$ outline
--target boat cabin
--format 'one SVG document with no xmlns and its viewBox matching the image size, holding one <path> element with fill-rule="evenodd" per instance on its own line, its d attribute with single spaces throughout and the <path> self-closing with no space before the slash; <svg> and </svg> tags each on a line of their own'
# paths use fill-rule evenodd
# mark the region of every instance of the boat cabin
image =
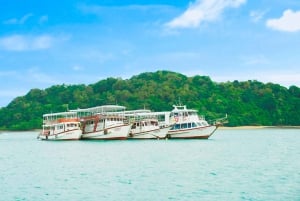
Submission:
<svg viewBox="0 0 300 201">
<path fill-rule="evenodd" d="M 181 123 L 177 123 L 172 126 L 170 130 L 177 130 L 194 128 L 205 127 L 210 125 L 205 121 L 198 121 L 200 122 L 195 122 Z"/>
</svg>

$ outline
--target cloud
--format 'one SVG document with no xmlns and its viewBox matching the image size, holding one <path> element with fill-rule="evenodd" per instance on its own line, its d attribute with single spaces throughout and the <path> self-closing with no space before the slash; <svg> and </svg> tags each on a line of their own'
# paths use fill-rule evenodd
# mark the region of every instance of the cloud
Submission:
<svg viewBox="0 0 300 201">
<path fill-rule="evenodd" d="M 25 90 L 20 90 L 22 89 L 16 90 L 10 90 L 12 89 L 5 90 L 1 89 L 0 93 L 0 97 L 9 97 L 13 98 L 19 96 L 21 95 L 19 94 L 26 94 L 27 91 Z"/>
<path fill-rule="evenodd" d="M 16 75 L 18 73 L 15 71 L 0 71 L 0 75 L 1 79 L 8 78 Z"/>
<path fill-rule="evenodd" d="M 3 49 L 9 51 L 25 51 L 36 50 L 47 49 L 51 47 L 53 42 L 54 42 L 54 38 L 52 36 L 46 35 L 33 36 L 19 35 L 13 35 L 9 36 L 0 38 L 0 49 Z"/>
<path fill-rule="evenodd" d="M 82 13 L 88 14 L 103 15 L 103 12 L 107 12 L 111 13 L 113 11 L 140 11 L 144 12 L 155 11 L 162 11 L 166 12 L 170 10 L 173 7 L 166 5 L 155 4 L 145 5 L 140 5 L 136 4 L 121 6 L 110 6 L 92 5 L 82 4 L 78 4 L 77 7 Z"/>
<path fill-rule="evenodd" d="M 29 18 L 33 16 L 33 14 L 31 13 L 29 13 L 25 15 L 19 19 L 18 18 L 14 18 L 4 21 L 4 24 L 24 24 Z"/>
<path fill-rule="evenodd" d="M 38 83 L 42 85 L 47 84 L 53 84 L 60 83 L 60 80 L 58 80 L 55 78 L 54 78 L 53 74 L 50 74 L 40 71 L 40 68 L 38 67 L 34 67 L 30 68 L 24 72 L 27 76 L 25 78 L 21 78 L 28 82 L 34 83 L 32 82 Z"/>
<path fill-rule="evenodd" d="M 76 65 L 72 67 L 73 71 L 80 71 L 84 69 L 85 68 L 80 65 Z"/>
<path fill-rule="evenodd" d="M 240 81 L 255 80 L 266 83 L 270 82 L 272 83 L 279 84 L 288 88 L 289 87 L 293 85 L 298 86 L 299 88 L 300 84 L 300 79 L 299 81 L 300 74 L 299 72 L 294 73 L 284 72 L 274 72 L 260 71 L 253 74 L 245 74 L 245 73 L 238 75 L 221 75 L 223 76 L 217 75 L 211 75 L 210 77 L 214 80 L 218 82 L 224 82 L 238 80 Z"/>
<path fill-rule="evenodd" d="M 251 11 L 250 14 L 251 20 L 254 22 L 259 22 L 265 15 L 268 11 L 266 10 L 262 11 L 258 10 L 254 10 L 256 11 Z"/>
<path fill-rule="evenodd" d="M 285 10 L 283 14 L 280 18 L 276 19 L 271 19 L 267 20 L 266 25 L 269 28 L 281 31 L 290 32 L 295 32 L 300 31 L 300 11 L 297 11 L 295 12 L 289 9 L 287 10 Z"/>
<path fill-rule="evenodd" d="M 244 64 L 247 65 L 254 65 L 269 64 L 270 62 L 270 60 L 266 57 L 263 55 L 255 55 L 253 56 L 247 56 L 242 58 Z"/>
<path fill-rule="evenodd" d="M 42 24 L 48 21 L 48 16 L 46 15 L 44 15 L 40 17 L 39 22 L 41 24 Z"/>
<path fill-rule="evenodd" d="M 165 26 L 172 29 L 177 28 L 195 28 L 199 26 L 202 22 L 209 21 L 213 21 L 219 18 L 222 13 L 225 9 L 230 7 L 234 8 L 239 6 L 246 2 L 246 0 L 196 0 L 196 2 L 192 3 L 186 11 L 182 14 L 164 25 L 167 25 Z"/>
</svg>

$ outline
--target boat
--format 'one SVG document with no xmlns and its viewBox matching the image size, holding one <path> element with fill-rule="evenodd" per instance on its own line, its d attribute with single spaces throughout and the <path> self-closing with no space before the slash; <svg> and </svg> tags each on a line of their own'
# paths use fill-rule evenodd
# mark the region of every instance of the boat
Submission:
<svg viewBox="0 0 300 201">
<path fill-rule="evenodd" d="M 169 129 L 167 133 L 166 138 L 171 139 L 208 139 L 217 129 L 219 125 L 220 124 L 209 124 L 205 119 L 203 116 L 198 116 L 198 111 L 193 109 L 187 109 L 186 105 L 173 105 L 173 109 L 170 114 L 170 120 L 172 125 L 170 129 Z"/>
<path fill-rule="evenodd" d="M 80 125 L 80 122 L 77 116 L 77 112 L 61 112 L 57 113 L 43 114 L 43 120 L 42 131 L 38 134 L 38 139 L 45 140 L 78 140 L 81 138 L 82 132 Z"/>
<path fill-rule="evenodd" d="M 110 139 L 111 140 L 115 139 L 116 140 L 122 140 L 127 139 L 129 133 L 130 127 L 129 123 L 126 120 L 124 114 L 125 107 L 116 105 L 105 105 L 101 106 L 98 106 L 90 108 L 81 109 L 73 110 L 71 111 L 77 112 L 79 115 L 82 128 L 82 139 L 106 140 Z"/>
<path fill-rule="evenodd" d="M 132 111 L 126 111 L 125 115 L 129 120 L 131 124 L 131 128 L 129 134 L 128 139 L 162 139 L 166 136 L 168 128 L 164 128 L 160 126 L 156 113 L 149 110 L 134 110 Z"/>
</svg>

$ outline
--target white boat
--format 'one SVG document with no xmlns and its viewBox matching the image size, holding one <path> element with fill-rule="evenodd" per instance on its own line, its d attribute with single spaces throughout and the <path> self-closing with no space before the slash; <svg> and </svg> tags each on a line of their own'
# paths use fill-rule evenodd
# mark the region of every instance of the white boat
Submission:
<svg viewBox="0 0 300 201">
<path fill-rule="evenodd" d="M 43 121 L 42 130 L 40 134 L 38 135 L 38 139 L 45 140 L 77 140 L 81 138 L 82 132 L 81 128 L 80 127 L 80 122 L 77 116 L 77 112 L 59 112 L 61 113 L 56 113 L 44 114 L 43 117 Z"/>
<path fill-rule="evenodd" d="M 218 126 L 217 124 L 211 125 L 203 118 L 205 117 L 199 117 L 197 111 L 198 110 L 189 109 L 188 110 L 186 106 L 181 106 L 173 105 L 173 109 L 170 114 L 170 120 L 173 125 L 172 126 L 168 132 L 166 137 L 169 138 L 173 138 L 194 139 L 207 139 L 217 130 Z"/>
<path fill-rule="evenodd" d="M 90 108 L 73 110 L 79 114 L 82 127 L 82 139 L 92 139 L 101 140 L 112 139 L 116 139 L 120 140 L 127 139 L 130 129 L 130 125 L 126 121 L 124 115 L 125 106 L 111 105 L 105 105 L 103 106 L 99 106 Z"/>
<path fill-rule="evenodd" d="M 164 128 L 160 127 L 159 122 L 156 113 L 149 110 L 135 110 L 133 111 L 126 111 L 126 112 L 125 116 L 129 118 L 129 120 L 131 123 L 131 127 L 128 138 L 131 139 L 160 139 L 165 138 L 168 128 Z"/>
</svg>

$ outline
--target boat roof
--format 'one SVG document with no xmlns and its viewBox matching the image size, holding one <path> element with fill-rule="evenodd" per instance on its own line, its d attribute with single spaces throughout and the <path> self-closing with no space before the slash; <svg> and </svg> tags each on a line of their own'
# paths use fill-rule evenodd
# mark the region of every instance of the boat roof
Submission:
<svg viewBox="0 0 300 201">
<path fill-rule="evenodd" d="M 53 113 L 43 114 L 43 117 L 55 117 L 60 116 L 64 117 L 77 115 L 78 114 L 74 111 L 69 111 L 67 112 L 63 112 Z"/>
<path fill-rule="evenodd" d="M 113 105 L 101 105 L 103 106 L 98 106 L 94 107 L 81 109 L 71 110 L 69 111 L 76 112 L 84 112 L 101 113 L 117 111 L 125 110 L 126 108 L 125 106 Z"/>
<path fill-rule="evenodd" d="M 144 109 L 140 109 L 136 110 L 127 110 L 123 113 L 128 114 L 130 114 L 128 115 L 133 114 L 146 113 L 150 113 L 151 111 L 152 110 Z"/>
<path fill-rule="evenodd" d="M 128 117 L 139 116 L 146 116 L 146 115 L 148 116 L 152 114 L 153 112 L 150 111 L 152 110 L 144 109 L 140 109 L 136 110 L 128 110 L 124 112 L 124 115 Z"/>
<path fill-rule="evenodd" d="M 172 112 L 183 112 L 181 111 L 190 112 L 197 112 L 197 110 L 193 109 L 187 109 L 186 105 L 173 105 L 174 108 L 173 108 Z"/>
</svg>

